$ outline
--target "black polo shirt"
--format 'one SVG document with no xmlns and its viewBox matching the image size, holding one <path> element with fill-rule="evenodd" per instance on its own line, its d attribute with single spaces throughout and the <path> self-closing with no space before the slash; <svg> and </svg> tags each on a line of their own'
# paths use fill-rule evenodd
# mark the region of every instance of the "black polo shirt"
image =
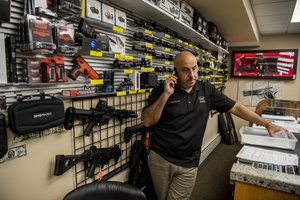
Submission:
<svg viewBox="0 0 300 200">
<path fill-rule="evenodd" d="M 185 167 L 197 167 L 199 163 L 202 142 L 208 119 L 210 110 L 216 110 L 220 112 L 224 112 L 229 110 L 234 106 L 235 102 L 223 94 L 212 85 L 204 82 L 197 81 L 190 93 L 185 92 L 175 85 L 175 90 L 168 100 L 164 108 L 160 120 L 151 129 L 152 133 L 151 138 L 150 148 L 170 162 L 177 165 Z M 148 100 L 148 106 L 154 103 L 160 96 L 164 90 L 164 85 L 161 84 L 153 90 Z"/>
</svg>

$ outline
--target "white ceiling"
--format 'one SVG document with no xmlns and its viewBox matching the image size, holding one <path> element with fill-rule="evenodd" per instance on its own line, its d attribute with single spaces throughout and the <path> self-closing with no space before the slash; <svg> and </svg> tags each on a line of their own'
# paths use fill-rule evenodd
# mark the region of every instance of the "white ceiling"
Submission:
<svg viewBox="0 0 300 200">
<path fill-rule="evenodd" d="M 290 34 L 300 33 L 300 23 L 290 23 L 296 1 L 297 0 L 230 0 L 226 1 L 222 0 L 187 0 L 189 4 L 197 10 L 203 16 L 209 21 L 214 22 L 225 39 L 229 42 L 230 46 L 259 46 L 259 41 L 260 35 Z"/>
</svg>

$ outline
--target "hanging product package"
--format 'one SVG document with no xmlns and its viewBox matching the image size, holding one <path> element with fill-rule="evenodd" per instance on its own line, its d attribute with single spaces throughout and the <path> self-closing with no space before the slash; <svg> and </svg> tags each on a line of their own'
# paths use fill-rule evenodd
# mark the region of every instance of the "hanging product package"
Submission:
<svg viewBox="0 0 300 200">
<path fill-rule="evenodd" d="M 33 96 L 27 96 L 20 99 L 8 108 L 8 113 L 9 127 L 14 133 L 18 135 L 22 135 L 26 134 L 41 131 L 53 127 L 63 124 L 65 115 L 64 114 L 64 105 L 62 100 L 51 96 L 45 95 L 41 95 L 39 99 L 33 100 L 32 99 Z M 51 98 L 44 98 L 49 97 Z"/>
</svg>

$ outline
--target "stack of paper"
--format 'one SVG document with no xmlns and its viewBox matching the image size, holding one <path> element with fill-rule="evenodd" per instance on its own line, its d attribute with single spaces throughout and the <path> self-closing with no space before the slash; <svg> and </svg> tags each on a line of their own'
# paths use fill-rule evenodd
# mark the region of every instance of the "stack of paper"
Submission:
<svg viewBox="0 0 300 200">
<path fill-rule="evenodd" d="M 295 154 L 283 153 L 278 151 L 268 150 L 260 148 L 247 146 L 245 145 L 240 151 L 237 155 L 238 158 L 256 162 L 268 163 L 273 164 L 286 166 L 287 165 L 294 165 L 298 166 L 298 156 Z"/>
<path fill-rule="evenodd" d="M 282 116 L 276 115 L 262 114 L 262 118 L 270 120 L 286 121 L 288 121 L 295 122 L 296 120 L 297 119 L 293 116 Z"/>
</svg>

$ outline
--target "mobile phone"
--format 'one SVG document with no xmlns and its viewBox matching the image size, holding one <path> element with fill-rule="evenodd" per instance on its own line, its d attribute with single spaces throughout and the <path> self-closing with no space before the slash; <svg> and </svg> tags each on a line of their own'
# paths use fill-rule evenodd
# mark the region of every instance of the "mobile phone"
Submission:
<svg viewBox="0 0 300 200">
<path fill-rule="evenodd" d="M 174 75 L 177 76 L 178 74 L 177 70 L 174 66 Z"/>
</svg>

